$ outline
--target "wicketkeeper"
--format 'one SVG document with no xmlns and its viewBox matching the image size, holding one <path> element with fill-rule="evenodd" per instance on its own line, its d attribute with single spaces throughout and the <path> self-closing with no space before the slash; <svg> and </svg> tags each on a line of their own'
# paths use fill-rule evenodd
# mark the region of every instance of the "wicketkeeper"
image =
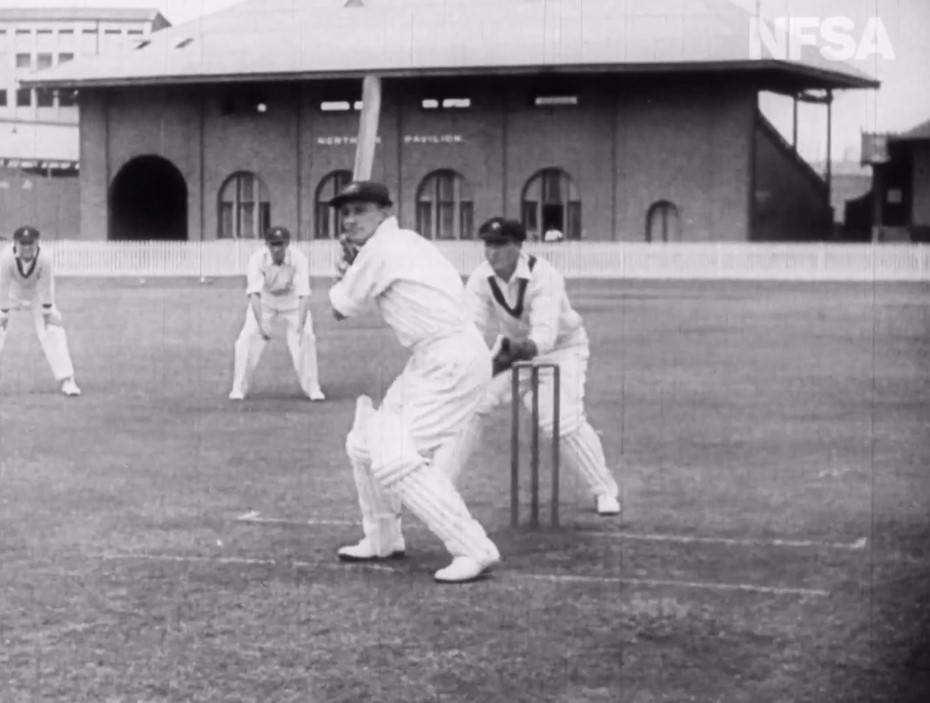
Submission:
<svg viewBox="0 0 930 703">
<path fill-rule="evenodd" d="M 471 313 L 477 327 L 484 334 L 493 323 L 499 335 L 492 349 L 494 358 L 493 377 L 487 394 L 475 418 L 465 429 L 459 445 L 459 460 L 448 465 L 459 471 L 480 443 L 483 422 L 494 409 L 511 401 L 511 368 L 516 361 L 534 361 L 558 364 L 560 371 L 560 448 L 562 459 L 583 478 L 595 498 L 597 512 L 602 515 L 614 515 L 620 512 L 618 485 L 607 466 L 600 438 L 585 417 L 584 400 L 587 367 L 590 354 L 588 337 L 580 316 L 573 310 L 566 292 L 563 277 L 548 261 L 525 253 L 522 248 L 527 233 L 519 221 L 496 217 L 483 224 L 478 234 L 485 244 L 486 261 L 478 266 L 467 281 Z M 551 374 L 539 373 L 539 415 L 541 432 L 551 440 L 553 429 L 553 382 Z M 530 379 L 521 380 L 522 402 L 531 410 Z"/>
</svg>

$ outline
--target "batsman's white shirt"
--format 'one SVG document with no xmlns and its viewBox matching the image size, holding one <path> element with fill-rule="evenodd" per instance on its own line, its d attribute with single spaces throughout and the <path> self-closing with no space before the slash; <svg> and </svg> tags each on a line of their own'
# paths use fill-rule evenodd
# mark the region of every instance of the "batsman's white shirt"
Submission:
<svg viewBox="0 0 930 703">
<path fill-rule="evenodd" d="M 514 274 L 506 281 L 497 276 L 488 261 L 480 264 L 470 276 L 466 285 L 471 317 L 482 334 L 491 329 L 513 341 L 523 341 L 529 338 L 536 344 L 540 356 L 564 349 L 587 346 L 588 338 L 581 317 L 572 307 L 567 295 L 563 276 L 547 261 L 521 252 Z"/>
<path fill-rule="evenodd" d="M 399 228 L 396 218 L 390 217 L 382 223 L 361 249 L 342 279 L 329 291 L 332 306 L 347 318 L 362 312 L 370 303 L 374 303 L 402 346 L 415 352 L 434 340 L 460 333 L 472 325 L 465 303 L 465 292 L 458 272 L 447 258 L 430 242 L 415 232 Z"/>
<path fill-rule="evenodd" d="M 405 430 L 421 453 L 431 452 L 460 433 L 463 423 L 472 417 L 485 393 L 490 380 L 491 360 L 486 344 L 469 317 L 464 286 L 457 270 L 435 245 L 415 232 L 399 228 L 396 218 L 392 217 L 384 221 L 361 249 L 341 280 L 330 289 L 329 296 L 334 309 L 346 317 L 356 316 L 373 303 L 402 346 L 413 352 L 402 373 L 391 385 L 378 411 L 401 416 Z"/>
<path fill-rule="evenodd" d="M 28 262 L 18 259 L 12 246 L 0 252 L 0 311 L 30 306 L 35 302 L 44 307 L 54 306 L 54 279 L 51 256 L 49 253 L 39 248 L 35 258 Z"/>
<path fill-rule="evenodd" d="M 290 244 L 286 250 L 284 261 L 279 265 L 274 263 L 272 255 L 267 246 L 263 246 L 250 257 L 247 269 L 247 296 L 258 292 L 261 296 L 262 304 L 277 311 L 291 311 L 299 308 L 299 298 L 311 295 L 308 258 Z"/>
</svg>

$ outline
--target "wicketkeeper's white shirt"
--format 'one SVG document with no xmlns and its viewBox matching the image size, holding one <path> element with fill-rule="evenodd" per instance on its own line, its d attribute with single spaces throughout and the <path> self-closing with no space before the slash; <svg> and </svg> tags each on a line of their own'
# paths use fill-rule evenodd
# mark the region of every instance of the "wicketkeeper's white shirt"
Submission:
<svg viewBox="0 0 930 703">
<path fill-rule="evenodd" d="M 54 305 L 54 278 L 51 255 L 40 247 L 35 258 L 28 262 L 20 260 L 15 254 L 14 245 L 7 248 L 0 253 L 0 310 L 7 310 L 37 303 L 44 306 Z"/>
<path fill-rule="evenodd" d="M 470 276 L 466 285 L 470 314 L 478 329 L 484 334 L 490 329 L 513 341 L 532 339 L 541 355 L 560 349 L 589 344 L 581 316 L 573 309 L 566 292 L 564 278 L 547 260 L 535 257 L 534 267 L 530 268 L 530 257 L 522 251 L 514 273 L 508 282 L 497 276 L 488 261 L 481 263 Z M 495 292 L 495 286 L 500 295 L 500 301 Z"/>
<path fill-rule="evenodd" d="M 279 311 L 297 310 L 300 297 L 306 297 L 311 294 L 309 270 L 309 261 L 304 254 L 291 245 L 287 248 L 283 264 L 276 265 L 267 246 L 263 246 L 250 257 L 247 269 L 247 285 L 246 294 L 260 293 L 262 304 Z"/>
<path fill-rule="evenodd" d="M 412 350 L 431 341 L 459 334 L 471 326 L 465 302 L 465 291 L 458 271 L 433 243 L 413 231 L 400 228 L 395 217 L 390 217 L 382 223 L 360 250 L 355 260 L 347 269 L 342 279 L 331 288 L 329 295 L 333 308 L 346 317 L 356 316 L 372 303 L 377 306 L 386 324 L 392 329 L 401 345 Z"/>
</svg>

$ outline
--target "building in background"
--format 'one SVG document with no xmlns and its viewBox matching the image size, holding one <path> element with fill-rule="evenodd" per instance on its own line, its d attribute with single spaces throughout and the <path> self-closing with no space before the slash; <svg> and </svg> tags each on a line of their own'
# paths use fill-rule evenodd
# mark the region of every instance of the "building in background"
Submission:
<svg viewBox="0 0 930 703">
<path fill-rule="evenodd" d="M 901 134 L 862 134 L 862 163 L 870 166 L 872 170 L 871 187 L 868 193 L 847 203 L 846 212 L 846 227 L 850 238 L 861 241 L 906 242 L 930 242 L 930 119 Z"/>
<path fill-rule="evenodd" d="M 25 87 L 20 82 L 23 78 L 64 63 L 81 62 L 130 50 L 170 23 L 156 10 L 100 8 L 0 8 L 0 231 L 5 231 L 26 219 L 53 236 L 76 236 L 79 201 L 77 175 L 80 160 L 79 112 L 76 90 Z"/>
<path fill-rule="evenodd" d="M 556 229 L 568 240 L 679 241 L 807 241 L 832 238 L 831 182 L 798 154 L 796 138 L 783 137 L 759 110 L 759 93 L 769 91 L 821 105 L 829 117 L 835 90 L 876 89 L 878 83 L 849 65 L 826 59 L 816 47 L 804 46 L 798 60 L 753 56 L 748 39 L 751 16 L 726 0 L 668 4 L 636 0 L 585 0 L 502 2 L 498 0 L 250 0 L 197 21 L 165 29 L 128 55 L 56 67 L 29 80 L 35 89 L 81 90 L 81 237 L 85 239 L 192 239 L 255 238 L 271 221 L 289 225 L 301 240 L 331 238 L 339 232 L 338 218 L 325 203 L 351 176 L 364 74 L 379 74 L 384 88 L 374 175 L 394 191 L 399 221 L 434 239 L 472 239 L 476 225 L 494 214 L 520 218 L 536 238 Z"/>
</svg>

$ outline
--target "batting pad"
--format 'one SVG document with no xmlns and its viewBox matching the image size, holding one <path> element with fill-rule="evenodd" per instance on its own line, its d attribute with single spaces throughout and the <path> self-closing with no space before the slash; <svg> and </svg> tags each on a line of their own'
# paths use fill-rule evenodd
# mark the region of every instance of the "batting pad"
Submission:
<svg viewBox="0 0 930 703">
<path fill-rule="evenodd" d="M 584 422 L 577 430 L 562 437 L 560 445 L 560 451 L 566 462 L 581 475 L 594 495 L 607 495 L 618 497 L 619 489 L 615 479 L 607 467 L 602 444 L 596 432 L 588 422 Z"/>
<path fill-rule="evenodd" d="M 420 468 L 405 475 L 396 482 L 394 489 L 399 494 L 404 505 L 440 539 L 453 557 L 468 556 L 480 561 L 495 548 L 482 527 L 470 514 L 464 502 L 447 476 L 432 466 L 424 464 Z"/>
</svg>

